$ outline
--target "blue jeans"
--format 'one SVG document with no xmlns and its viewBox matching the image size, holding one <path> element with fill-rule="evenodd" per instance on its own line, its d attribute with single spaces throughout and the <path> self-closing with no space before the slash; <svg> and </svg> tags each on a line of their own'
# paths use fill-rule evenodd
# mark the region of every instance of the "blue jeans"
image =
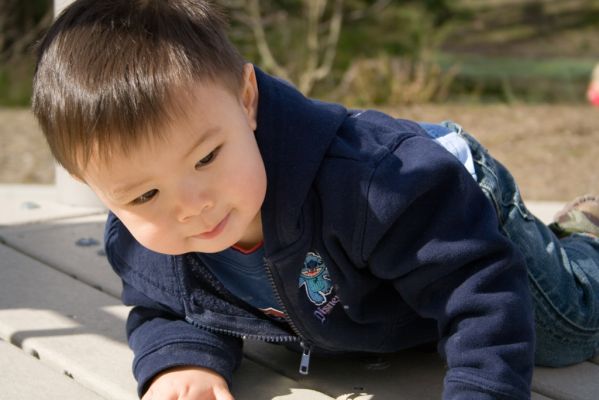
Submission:
<svg viewBox="0 0 599 400">
<path fill-rule="evenodd" d="M 537 365 L 559 367 L 584 361 L 594 356 L 599 348 L 599 238 L 576 234 L 560 239 L 543 223 L 530 213 L 523 202 L 518 187 L 508 170 L 496 160 L 492 158 L 484 147 L 458 125 L 451 122 L 445 122 L 440 125 L 421 124 L 432 137 L 438 137 L 445 132 L 457 132 L 466 140 L 472 153 L 477 180 L 479 185 L 496 210 L 501 230 L 523 254 L 528 269 L 529 283 L 533 299 L 536 328 L 536 340 L 535 361 Z"/>
</svg>

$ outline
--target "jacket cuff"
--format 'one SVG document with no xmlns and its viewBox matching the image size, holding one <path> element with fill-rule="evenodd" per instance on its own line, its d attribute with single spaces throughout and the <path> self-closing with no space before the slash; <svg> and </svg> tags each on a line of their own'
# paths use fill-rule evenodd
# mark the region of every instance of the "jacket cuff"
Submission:
<svg viewBox="0 0 599 400">
<path fill-rule="evenodd" d="M 219 374 L 231 385 L 233 371 L 237 368 L 240 360 L 241 352 L 226 352 L 221 349 L 195 342 L 188 342 L 186 343 L 176 343 L 163 346 L 152 352 L 144 354 L 143 356 L 135 360 L 133 366 L 133 372 L 138 383 L 137 390 L 139 397 L 142 397 L 154 377 L 161 372 L 171 368 L 183 366 L 190 366 L 207 368 L 212 370 Z"/>
</svg>

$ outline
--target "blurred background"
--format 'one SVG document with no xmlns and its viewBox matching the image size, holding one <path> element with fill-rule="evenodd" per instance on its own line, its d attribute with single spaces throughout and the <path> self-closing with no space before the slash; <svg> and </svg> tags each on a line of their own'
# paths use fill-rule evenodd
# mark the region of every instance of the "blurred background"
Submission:
<svg viewBox="0 0 599 400">
<path fill-rule="evenodd" d="M 476 136 L 513 172 L 522 187 L 525 198 L 537 200 L 566 200 L 579 194 L 599 191 L 599 108 L 592 105 L 588 94 L 593 68 L 599 61 L 599 0 L 268 0 L 217 0 L 229 16 L 232 38 L 247 59 L 268 71 L 291 81 L 306 95 L 361 108 L 372 107 L 384 110 L 398 117 L 430 121 L 455 120 Z M 40 132 L 28 109 L 34 65 L 33 47 L 52 21 L 52 0 L 0 0 L 0 183 L 52 183 L 54 171 L 52 161 Z"/>
</svg>

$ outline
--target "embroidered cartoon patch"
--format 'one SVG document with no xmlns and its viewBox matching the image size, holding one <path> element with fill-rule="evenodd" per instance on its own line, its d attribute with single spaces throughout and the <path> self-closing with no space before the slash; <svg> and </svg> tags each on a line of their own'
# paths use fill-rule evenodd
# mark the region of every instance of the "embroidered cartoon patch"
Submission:
<svg viewBox="0 0 599 400">
<path fill-rule="evenodd" d="M 299 288 L 304 286 L 309 300 L 314 304 L 318 306 L 325 304 L 327 300 L 327 296 L 332 292 L 333 286 L 325 264 L 321 257 L 318 253 L 308 252 L 306 256 L 299 280 Z"/>
</svg>

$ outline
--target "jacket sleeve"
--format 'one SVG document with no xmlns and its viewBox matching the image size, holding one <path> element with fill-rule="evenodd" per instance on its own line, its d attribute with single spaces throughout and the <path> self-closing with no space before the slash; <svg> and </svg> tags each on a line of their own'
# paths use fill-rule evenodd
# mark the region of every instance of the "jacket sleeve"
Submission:
<svg viewBox="0 0 599 400">
<path fill-rule="evenodd" d="M 173 367 L 186 365 L 210 368 L 225 378 L 230 385 L 233 371 L 237 368 L 241 359 L 241 340 L 230 336 L 216 334 L 196 327 L 186 321 L 183 306 L 171 299 L 178 298 L 175 286 L 168 286 L 166 282 L 158 283 L 138 275 L 136 279 L 131 279 L 140 272 L 132 267 L 138 245 L 118 220 L 111 214 L 107 222 L 105 237 L 105 243 L 108 260 L 123 282 L 122 300 L 125 305 L 132 306 L 127 322 L 126 328 L 129 345 L 134 354 L 133 372 L 138 384 L 138 393 L 141 397 L 154 377 L 160 372 Z M 144 263 L 143 268 L 150 268 L 151 261 L 143 250 L 146 258 L 138 261 Z M 163 270 L 169 266 L 162 265 Z M 123 253 L 125 249 L 131 250 Z"/>
<path fill-rule="evenodd" d="M 426 138 L 412 137 L 404 142 L 379 163 L 369 186 L 368 197 L 369 209 L 364 232 L 363 256 L 374 274 L 392 281 L 404 300 L 422 317 L 436 320 L 440 339 L 439 351 L 446 358 L 448 369 L 445 377 L 443 398 L 447 400 L 470 399 L 529 399 L 534 357 L 534 323 L 526 270 L 522 257 L 501 232 L 495 211 L 471 176 L 452 156 Z"/>
</svg>

